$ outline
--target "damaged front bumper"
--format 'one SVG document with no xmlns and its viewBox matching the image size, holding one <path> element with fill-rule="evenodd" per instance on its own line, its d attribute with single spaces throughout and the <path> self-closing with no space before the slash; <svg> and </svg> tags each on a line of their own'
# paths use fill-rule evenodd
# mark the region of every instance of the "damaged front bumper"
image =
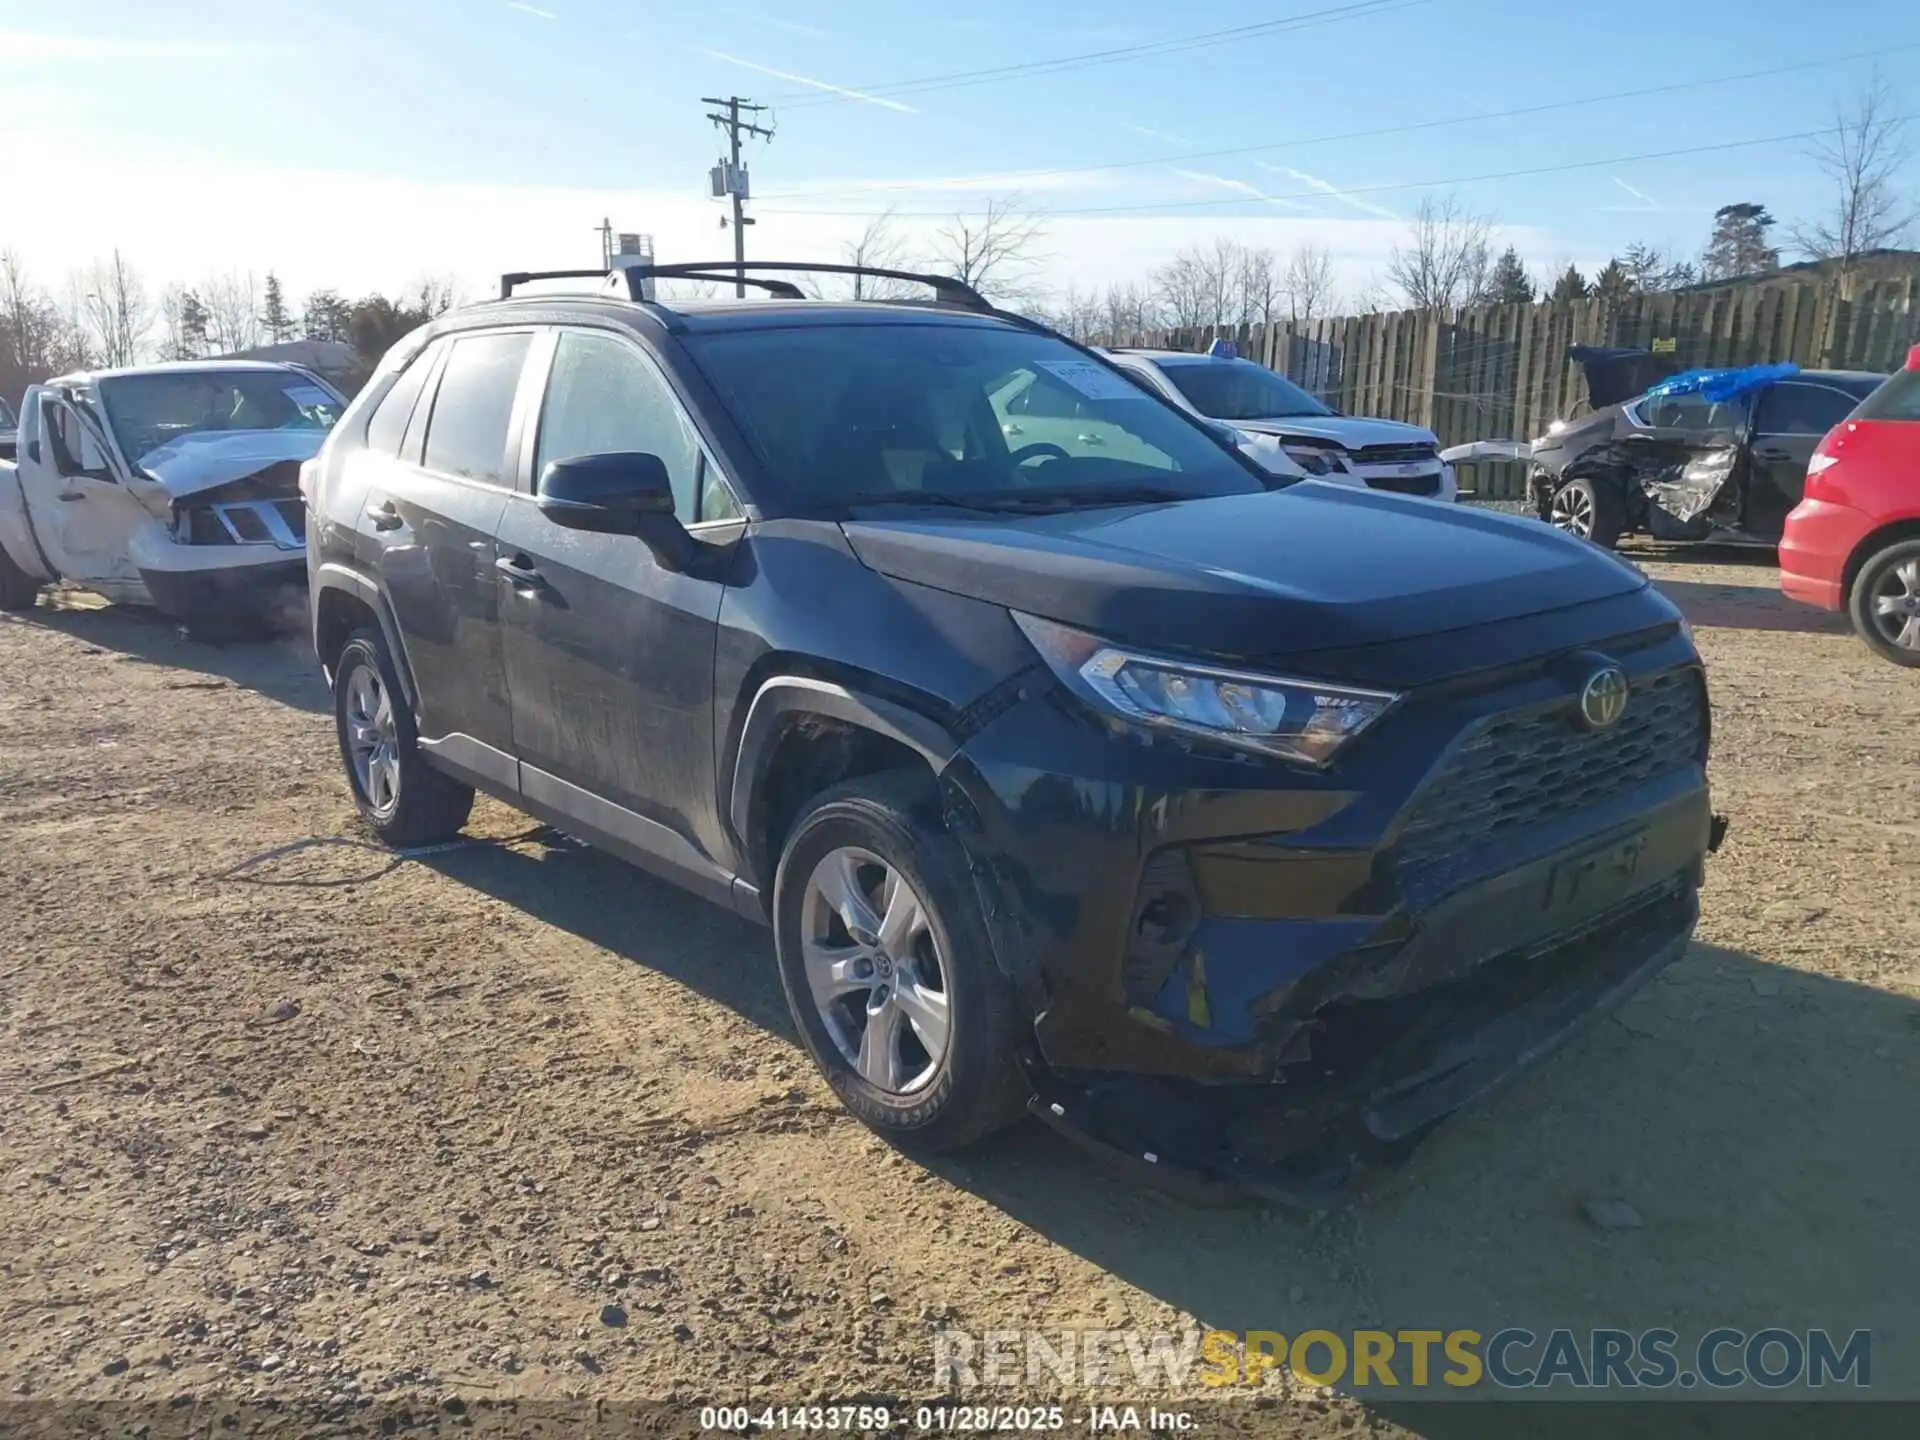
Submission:
<svg viewBox="0 0 1920 1440">
<path fill-rule="evenodd" d="M 1583 731 L 1569 715 L 1566 682 L 1550 665 L 1488 693 L 1444 695 L 1397 711 L 1345 775 L 1250 765 L 1093 729 L 1057 696 L 1034 698 L 993 719 L 948 769 L 948 825 L 969 850 L 996 954 L 1032 1008 L 1030 1067 L 1039 1118 L 1158 1184 L 1198 1195 L 1252 1193 L 1300 1205 L 1331 1201 L 1371 1165 L 1402 1155 L 1435 1123 L 1551 1049 L 1683 953 L 1696 923 L 1705 857 L 1725 833 L 1706 788 L 1707 707 L 1697 661 L 1678 633 L 1651 634 L 1613 648 L 1632 685 L 1627 717 L 1610 733 Z"/>
<path fill-rule="evenodd" d="M 244 619 L 273 620 L 304 596 L 308 575 L 303 544 L 291 550 L 276 544 L 191 544 L 178 541 L 156 522 L 144 528 L 132 544 L 130 557 L 154 606 L 164 614 L 195 627 Z"/>
</svg>

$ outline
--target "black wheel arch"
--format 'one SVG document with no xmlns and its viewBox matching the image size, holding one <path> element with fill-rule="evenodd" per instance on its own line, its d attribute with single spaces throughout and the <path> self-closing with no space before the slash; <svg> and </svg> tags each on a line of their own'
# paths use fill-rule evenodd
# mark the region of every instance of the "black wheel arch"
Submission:
<svg viewBox="0 0 1920 1440">
<path fill-rule="evenodd" d="M 746 709 L 730 764 L 721 766 L 721 805 L 740 856 L 744 879 L 770 894 L 784 812 L 804 804 L 814 793 L 855 775 L 896 768 L 924 767 L 930 782 L 936 781 L 960 747 L 945 723 L 854 682 L 778 672 L 763 679 Z M 786 775 L 795 793 L 783 794 L 778 786 L 785 770 L 780 761 L 796 744 L 818 757 L 819 774 Z"/>
<path fill-rule="evenodd" d="M 331 683 L 338 656 L 355 630 L 377 626 L 385 641 L 407 704 L 418 714 L 418 690 L 400 628 L 381 589 L 373 580 L 335 561 L 318 564 L 311 577 L 311 617 L 315 652 Z"/>
</svg>

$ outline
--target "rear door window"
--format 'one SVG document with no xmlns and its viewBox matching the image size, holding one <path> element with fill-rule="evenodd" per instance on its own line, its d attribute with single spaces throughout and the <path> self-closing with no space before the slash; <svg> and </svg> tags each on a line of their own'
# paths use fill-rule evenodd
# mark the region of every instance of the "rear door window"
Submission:
<svg viewBox="0 0 1920 1440">
<path fill-rule="evenodd" d="M 1759 400 L 1754 429 L 1755 434 L 1778 436 L 1804 435 L 1822 436 L 1850 415 L 1858 404 L 1857 397 L 1830 387 L 1807 383 L 1783 382 L 1770 387 Z"/>
<path fill-rule="evenodd" d="M 523 365 L 532 341 L 531 331 L 474 334 L 454 341 L 443 368 L 428 425 L 422 462 L 428 470 L 496 485 L 508 484 L 506 442 Z"/>
</svg>

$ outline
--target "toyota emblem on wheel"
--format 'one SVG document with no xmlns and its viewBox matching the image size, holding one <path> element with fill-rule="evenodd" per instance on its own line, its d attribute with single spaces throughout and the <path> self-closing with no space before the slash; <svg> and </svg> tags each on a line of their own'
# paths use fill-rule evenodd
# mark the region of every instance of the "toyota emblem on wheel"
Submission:
<svg viewBox="0 0 1920 1440">
<path fill-rule="evenodd" d="M 1629 689 L 1626 675 L 1619 667 L 1609 665 L 1596 671 L 1588 678 L 1580 697 L 1580 710 L 1585 723 L 1594 730 L 1607 729 L 1618 723 L 1627 708 Z"/>
</svg>

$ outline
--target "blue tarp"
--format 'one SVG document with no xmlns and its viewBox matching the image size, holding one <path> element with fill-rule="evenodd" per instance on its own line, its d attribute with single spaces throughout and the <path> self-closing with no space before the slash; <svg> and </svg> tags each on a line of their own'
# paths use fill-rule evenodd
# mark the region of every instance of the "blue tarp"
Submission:
<svg viewBox="0 0 1920 1440">
<path fill-rule="evenodd" d="M 1697 393 L 1712 403 L 1722 403 L 1800 374 L 1800 367 L 1791 362 L 1775 364 L 1726 369 L 1703 369 L 1687 371 L 1653 386 L 1645 392 L 1648 397 L 1665 397 Z"/>
</svg>

